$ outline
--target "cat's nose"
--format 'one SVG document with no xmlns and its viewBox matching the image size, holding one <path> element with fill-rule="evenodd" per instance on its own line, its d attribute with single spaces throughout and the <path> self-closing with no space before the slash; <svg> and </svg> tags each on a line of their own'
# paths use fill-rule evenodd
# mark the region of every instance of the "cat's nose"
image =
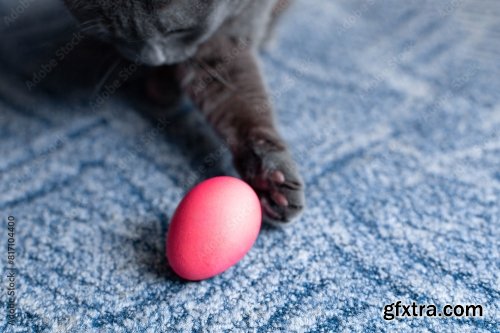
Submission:
<svg viewBox="0 0 500 333">
<path fill-rule="evenodd" d="M 152 42 L 144 42 L 142 43 L 121 43 L 116 45 L 120 53 L 126 58 L 137 63 L 153 66 L 157 66 L 165 64 L 167 62 L 167 58 L 160 44 Z"/>
<path fill-rule="evenodd" d="M 161 45 L 157 43 L 151 42 L 147 42 L 143 47 L 139 54 L 140 58 L 140 61 L 147 65 L 156 66 L 162 65 L 166 63 L 167 59 L 164 51 Z"/>
<path fill-rule="evenodd" d="M 134 43 L 126 42 L 117 44 L 117 47 L 121 54 L 126 58 L 137 63 L 151 66 L 170 65 L 182 62 L 186 60 L 196 52 L 197 48 L 193 47 L 188 48 L 177 45 L 174 43 L 167 43 L 160 41 L 151 40 L 149 41 L 143 41 Z"/>
</svg>

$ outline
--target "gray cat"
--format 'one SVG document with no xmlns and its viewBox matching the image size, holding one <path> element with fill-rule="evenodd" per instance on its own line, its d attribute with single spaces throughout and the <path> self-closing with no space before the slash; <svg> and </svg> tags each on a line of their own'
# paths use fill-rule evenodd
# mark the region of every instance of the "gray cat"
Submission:
<svg viewBox="0 0 500 333">
<path fill-rule="evenodd" d="M 272 110 L 261 75 L 256 54 L 259 48 L 268 36 L 278 16 L 288 5 L 289 0 L 65 0 L 67 6 L 84 27 L 85 31 L 113 44 L 125 58 L 152 66 L 159 66 L 152 78 L 155 92 L 167 90 L 173 77 L 178 85 L 195 103 L 229 147 L 233 155 L 235 165 L 244 180 L 254 188 L 260 197 L 266 220 L 272 223 L 285 224 L 297 217 L 304 207 L 304 184 L 284 142 L 275 127 Z"/>
</svg>

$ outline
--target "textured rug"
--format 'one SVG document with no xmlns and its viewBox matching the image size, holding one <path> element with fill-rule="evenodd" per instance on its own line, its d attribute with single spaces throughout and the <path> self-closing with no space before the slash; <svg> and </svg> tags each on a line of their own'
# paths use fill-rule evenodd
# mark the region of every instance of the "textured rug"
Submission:
<svg viewBox="0 0 500 333">
<path fill-rule="evenodd" d="M 87 56 L 86 40 L 72 29 L 69 17 L 56 1 L 1 1 L 0 7 L 0 198 L 2 279 L 0 332 L 499 332 L 500 318 L 500 20 L 500 3 L 495 0 L 403 1 L 347 0 L 299 1 L 280 26 L 274 43 L 263 51 L 263 64 L 277 112 L 281 131 L 290 144 L 307 183 L 308 210 L 296 224 L 283 230 L 264 226 L 253 249 L 239 264 L 214 279 L 195 283 L 184 283 L 171 272 L 164 256 L 165 236 L 171 215 L 185 192 L 202 179 L 221 174 L 234 174 L 228 153 L 188 103 L 156 122 L 144 116 L 147 103 L 126 93 L 126 79 L 137 71 L 119 64 L 109 79 L 98 85 L 114 58 L 104 47 L 97 57 Z M 384 306 L 400 300 L 404 304 L 482 304 L 484 317 L 452 318 L 402 318 L 384 321 Z M 15 240 L 15 325 L 8 325 L 10 273 L 7 246 L 10 237 Z M 14 236 L 8 229 L 8 215 L 16 218 Z"/>
</svg>

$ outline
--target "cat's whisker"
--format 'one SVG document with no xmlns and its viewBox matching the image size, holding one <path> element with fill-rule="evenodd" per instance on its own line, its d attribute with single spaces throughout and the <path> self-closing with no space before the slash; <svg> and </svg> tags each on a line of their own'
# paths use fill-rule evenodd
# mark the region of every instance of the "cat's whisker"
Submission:
<svg viewBox="0 0 500 333">
<path fill-rule="evenodd" d="M 85 5 L 86 1 L 84 0 L 76 0 L 78 1 L 74 1 L 71 6 L 74 9 L 80 9 L 85 7 Z"/>
<path fill-rule="evenodd" d="M 96 26 L 90 26 L 88 27 L 79 29 L 79 32 L 84 33 L 94 30 L 96 30 L 100 27 Z"/>
<path fill-rule="evenodd" d="M 100 25 L 97 23 L 92 24 L 80 25 L 79 28 L 80 30 L 84 30 L 98 27 Z"/>
<path fill-rule="evenodd" d="M 79 31 L 84 33 L 93 30 L 99 32 L 103 31 L 104 29 L 103 23 L 101 19 L 97 18 L 98 19 L 91 19 L 80 23 L 79 26 Z"/>
<path fill-rule="evenodd" d="M 197 65 L 214 79 L 218 81 L 230 90 L 232 91 L 236 91 L 235 87 L 233 86 L 225 79 L 216 70 L 212 68 L 202 60 L 192 58 L 190 61 Z"/>
<path fill-rule="evenodd" d="M 80 23 L 79 25 L 81 28 L 91 25 L 95 25 L 100 23 L 100 19 L 94 18 L 95 19 L 90 19 L 86 21 Z"/>
<path fill-rule="evenodd" d="M 122 60 L 119 58 L 113 62 L 111 66 L 105 73 L 101 79 L 97 84 L 91 96 L 91 99 L 95 99 L 109 78 L 118 66 Z"/>
</svg>

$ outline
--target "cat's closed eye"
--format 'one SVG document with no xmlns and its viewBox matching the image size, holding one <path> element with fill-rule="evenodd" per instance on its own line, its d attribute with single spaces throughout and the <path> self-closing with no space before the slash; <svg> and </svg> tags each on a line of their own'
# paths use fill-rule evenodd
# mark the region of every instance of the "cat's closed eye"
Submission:
<svg viewBox="0 0 500 333">
<path fill-rule="evenodd" d="M 182 28 L 170 30 L 167 33 L 167 35 L 176 35 L 185 34 L 193 32 L 197 30 L 195 27 L 190 27 L 192 28 Z"/>
</svg>

